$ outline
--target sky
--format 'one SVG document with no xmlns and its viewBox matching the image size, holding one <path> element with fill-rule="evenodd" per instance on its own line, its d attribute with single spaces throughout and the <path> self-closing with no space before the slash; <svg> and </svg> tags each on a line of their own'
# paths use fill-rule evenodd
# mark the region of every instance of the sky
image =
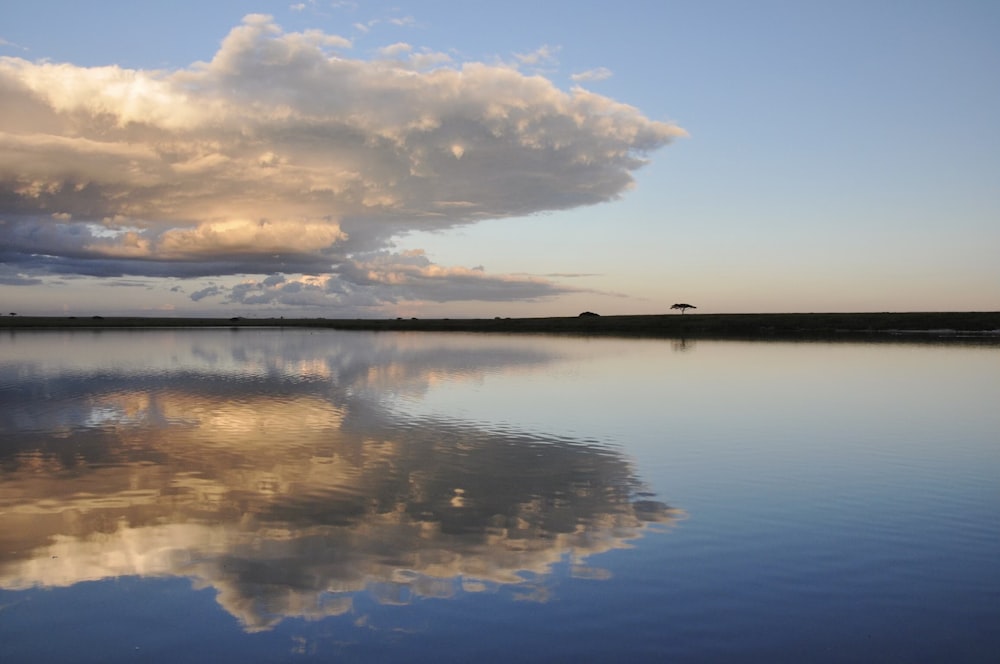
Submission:
<svg viewBox="0 0 1000 664">
<path fill-rule="evenodd" d="M 700 1 L 545 2 L 178 0 L 167 2 L 34 0 L 0 5 L 0 311 L 19 315 L 294 316 L 335 318 L 563 316 L 666 313 L 675 302 L 694 304 L 696 313 L 873 311 L 996 311 L 1000 304 L 1000 4 L 992 0 Z"/>
</svg>

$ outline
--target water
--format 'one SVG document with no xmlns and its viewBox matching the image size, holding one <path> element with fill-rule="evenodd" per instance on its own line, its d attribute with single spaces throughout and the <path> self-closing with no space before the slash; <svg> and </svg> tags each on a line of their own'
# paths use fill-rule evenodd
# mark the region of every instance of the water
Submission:
<svg viewBox="0 0 1000 664">
<path fill-rule="evenodd" d="M 997 662 L 1000 650 L 1000 348 L 973 346 L 671 341 L 245 329 L 11 333 L 0 339 L 0 662 L 369 661 Z"/>
</svg>

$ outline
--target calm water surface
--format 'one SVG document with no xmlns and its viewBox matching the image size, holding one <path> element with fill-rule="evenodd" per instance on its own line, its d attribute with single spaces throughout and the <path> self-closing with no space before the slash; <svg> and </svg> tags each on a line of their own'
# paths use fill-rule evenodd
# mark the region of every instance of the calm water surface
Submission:
<svg viewBox="0 0 1000 664">
<path fill-rule="evenodd" d="M 359 661 L 998 662 L 1000 656 L 1000 350 L 995 347 L 632 340 L 245 329 L 231 330 L 20 332 L 0 336 L 0 662 Z"/>
</svg>

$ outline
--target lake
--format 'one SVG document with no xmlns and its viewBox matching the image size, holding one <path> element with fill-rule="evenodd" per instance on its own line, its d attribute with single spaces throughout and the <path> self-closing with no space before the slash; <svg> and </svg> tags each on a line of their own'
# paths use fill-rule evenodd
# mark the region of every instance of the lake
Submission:
<svg viewBox="0 0 1000 664">
<path fill-rule="evenodd" d="M 271 329 L 8 332 L 0 340 L 0 662 L 560 661 L 697 662 L 998 662 L 1000 652 L 1000 347 L 983 345 L 700 341 Z"/>
</svg>

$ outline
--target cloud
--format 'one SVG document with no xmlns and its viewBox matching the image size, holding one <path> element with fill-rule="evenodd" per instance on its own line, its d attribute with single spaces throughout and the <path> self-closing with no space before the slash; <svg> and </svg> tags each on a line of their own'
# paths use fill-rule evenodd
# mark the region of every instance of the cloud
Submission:
<svg viewBox="0 0 1000 664">
<path fill-rule="evenodd" d="M 381 56 L 389 58 L 395 58 L 410 53 L 412 50 L 412 46 L 403 42 L 399 42 L 380 48 L 378 51 Z"/>
<path fill-rule="evenodd" d="M 534 66 L 551 65 L 557 63 L 556 54 L 560 48 L 547 45 L 543 45 L 531 53 L 515 54 L 515 58 L 517 62 L 523 65 Z"/>
<path fill-rule="evenodd" d="M 362 22 L 355 22 L 352 26 L 356 31 L 362 34 L 367 34 L 378 26 L 387 25 L 396 28 L 412 28 L 418 25 L 416 19 L 412 16 L 389 16 L 387 17 L 375 18 Z M 352 2 L 333 3 L 334 8 L 356 11 L 359 8 L 357 4 Z"/>
<path fill-rule="evenodd" d="M 481 220 L 523 216 L 616 200 L 633 185 L 632 173 L 646 162 L 648 154 L 685 133 L 677 126 L 648 119 L 638 109 L 579 88 L 564 92 L 544 77 L 523 75 L 514 67 L 471 62 L 453 63 L 447 55 L 396 43 L 385 47 L 377 60 L 350 59 L 351 40 L 319 31 L 285 32 L 267 15 L 249 15 L 229 33 L 212 59 L 176 71 L 138 70 L 0 58 L 0 92 L 6 103 L 0 114 L 0 261 L 19 273 L 106 276 L 201 276 L 299 274 L 325 278 L 322 293 L 370 288 L 388 302 L 411 294 L 431 299 L 540 297 L 563 290 L 548 282 L 518 277 L 471 275 L 463 268 L 443 268 L 390 253 L 392 238 L 417 230 L 440 230 Z M 542 65 L 554 58 L 551 48 L 517 57 L 522 64 Z M 320 286 L 306 283 L 300 295 Z"/>
<path fill-rule="evenodd" d="M 0 285 L 15 286 L 26 286 L 39 285 L 45 282 L 41 279 L 15 270 L 7 266 L 0 264 Z"/>
<path fill-rule="evenodd" d="M 571 75 L 570 79 L 576 82 L 598 81 L 605 80 L 611 77 L 613 73 L 610 69 L 603 67 L 593 69 Z"/>
<path fill-rule="evenodd" d="M 25 47 L 5 39 L 0 38 L 0 47 L 5 47 L 14 48 L 23 51 L 28 51 L 29 49 Z"/>
<path fill-rule="evenodd" d="M 414 17 L 410 16 L 404 16 L 402 17 L 394 17 L 387 19 L 386 23 L 387 22 L 392 25 L 399 27 L 407 27 L 416 25 L 416 21 Z"/>
<path fill-rule="evenodd" d="M 108 282 L 108 285 L 112 287 L 137 288 L 149 288 L 149 283 L 143 280 L 113 280 Z"/>
<path fill-rule="evenodd" d="M 207 297 L 212 297 L 217 296 L 223 293 L 223 290 L 219 287 L 214 285 L 198 290 L 190 295 L 190 299 L 197 302 Z"/>
<path fill-rule="evenodd" d="M 404 301 L 436 302 L 533 300 L 581 291 L 541 278 L 525 275 L 489 275 L 483 267 L 445 267 L 434 264 L 420 250 L 401 253 L 379 252 L 356 257 L 337 266 L 332 273 L 320 275 L 292 275 L 277 273 L 261 279 L 247 279 L 228 287 L 213 285 L 192 293 L 190 297 L 194 302 L 211 297 L 225 303 L 244 305 L 267 305 L 285 307 L 336 307 L 360 309 Z"/>
<path fill-rule="evenodd" d="M 338 273 L 343 281 L 353 285 L 396 293 L 405 299 L 424 300 L 439 302 L 470 300 L 494 301 L 529 300 L 577 291 L 577 289 L 560 286 L 547 280 L 521 275 L 507 275 L 495 276 L 487 274 L 481 265 L 472 268 L 458 267 L 444 267 L 433 264 L 420 250 L 398 254 L 383 252 L 362 257 L 340 266 Z"/>
</svg>

